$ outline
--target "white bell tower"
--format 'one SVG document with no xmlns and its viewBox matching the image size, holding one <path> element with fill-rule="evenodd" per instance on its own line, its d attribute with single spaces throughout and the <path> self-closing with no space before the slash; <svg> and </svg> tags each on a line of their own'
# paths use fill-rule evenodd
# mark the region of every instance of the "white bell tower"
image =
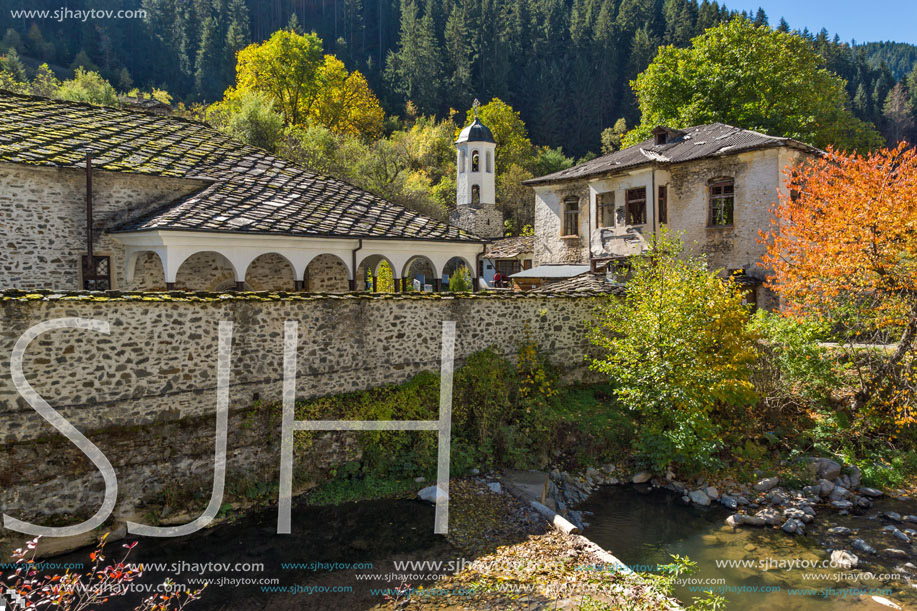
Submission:
<svg viewBox="0 0 917 611">
<path fill-rule="evenodd" d="M 502 216 L 495 208 L 495 152 L 496 144 L 491 132 L 478 118 L 479 101 L 475 99 L 473 105 L 475 118 L 472 123 L 463 129 L 455 143 L 457 150 L 456 199 L 457 209 L 450 216 L 451 223 L 479 236 L 487 238 L 503 236 L 503 223 Z"/>
</svg>

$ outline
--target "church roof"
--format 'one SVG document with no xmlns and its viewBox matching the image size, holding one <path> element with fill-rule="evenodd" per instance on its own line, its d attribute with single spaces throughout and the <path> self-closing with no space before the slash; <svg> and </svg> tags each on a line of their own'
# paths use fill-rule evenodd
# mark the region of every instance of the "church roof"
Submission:
<svg viewBox="0 0 917 611">
<path fill-rule="evenodd" d="M 467 126 L 461 131 L 456 143 L 471 142 L 478 142 L 495 143 L 492 133 L 489 128 L 484 125 L 476 116 L 472 123 Z"/>
<path fill-rule="evenodd" d="M 320 175 L 261 149 L 236 141 L 205 124 L 187 119 L 10 93 L 0 90 L 0 162 L 64 168 L 84 168 L 86 154 L 92 152 L 94 168 L 106 171 L 205 180 L 200 190 L 163 206 L 147 216 L 125 221 L 116 231 L 174 230 L 326 237 L 351 237 L 476 242 L 486 241 L 463 230 L 395 204 L 333 177 Z"/>
<path fill-rule="evenodd" d="M 528 186 L 586 178 L 629 170 L 649 164 L 675 164 L 706 158 L 736 154 L 764 148 L 779 147 L 789 147 L 815 154 L 822 153 L 819 149 L 789 138 L 769 136 L 765 134 L 720 123 L 713 123 L 677 130 L 663 128 L 669 135 L 665 144 L 655 145 L 655 137 L 632 146 L 548 175 L 524 181 Z"/>
<path fill-rule="evenodd" d="M 497 240 L 488 245 L 484 256 L 487 258 L 497 259 L 504 258 L 514 258 L 526 253 L 534 253 L 534 236 L 515 236 Z"/>
</svg>

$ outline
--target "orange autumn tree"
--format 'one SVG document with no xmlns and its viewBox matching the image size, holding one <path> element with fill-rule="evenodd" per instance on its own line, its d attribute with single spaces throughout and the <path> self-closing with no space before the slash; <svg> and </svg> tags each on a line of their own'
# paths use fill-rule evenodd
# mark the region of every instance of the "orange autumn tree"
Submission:
<svg viewBox="0 0 917 611">
<path fill-rule="evenodd" d="M 854 408 L 858 411 L 876 398 L 893 408 L 898 425 L 917 422 L 912 411 L 913 395 L 909 382 L 917 332 L 917 153 L 903 143 L 893 149 L 880 149 L 867 155 L 843 154 L 829 148 L 827 156 L 787 170 L 788 195 L 780 197 L 771 231 L 762 235 L 768 246 L 763 265 L 774 271 L 768 283 L 784 300 L 788 313 L 797 317 L 820 318 L 831 325 L 856 368 L 859 387 L 855 395 Z M 898 342 L 893 349 L 874 347 Z"/>
</svg>

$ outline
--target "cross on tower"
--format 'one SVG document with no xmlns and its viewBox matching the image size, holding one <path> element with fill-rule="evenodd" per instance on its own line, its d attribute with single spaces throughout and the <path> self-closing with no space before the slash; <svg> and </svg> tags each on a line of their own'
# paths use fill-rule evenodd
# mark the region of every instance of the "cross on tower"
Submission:
<svg viewBox="0 0 917 611">
<path fill-rule="evenodd" d="M 475 98 L 472 105 L 473 106 L 475 119 L 479 118 L 478 117 L 478 108 L 480 105 L 479 99 Z"/>
</svg>

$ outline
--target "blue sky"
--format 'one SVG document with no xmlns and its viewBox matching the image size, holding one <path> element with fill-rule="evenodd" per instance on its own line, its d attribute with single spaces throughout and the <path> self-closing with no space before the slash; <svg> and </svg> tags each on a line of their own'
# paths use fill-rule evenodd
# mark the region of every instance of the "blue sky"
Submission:
<svg viewBox="0 0 917 611">
<path fill-rule="evenodd" d="M 917 44 L 917 0 L 872 0 L 867 2 L 852 0 L 757 0 L 725 0 L 728 9 L 756 11 L 759 6 L 765 10 L 772 25 L 776 25 L 782 15 L 794 30 L 807 27 L 816 33 L 824 26 L 833 36 L 836 32 L 845 42 L 855 38 L 857 42 L 888 40 Z"/>
</svg>

